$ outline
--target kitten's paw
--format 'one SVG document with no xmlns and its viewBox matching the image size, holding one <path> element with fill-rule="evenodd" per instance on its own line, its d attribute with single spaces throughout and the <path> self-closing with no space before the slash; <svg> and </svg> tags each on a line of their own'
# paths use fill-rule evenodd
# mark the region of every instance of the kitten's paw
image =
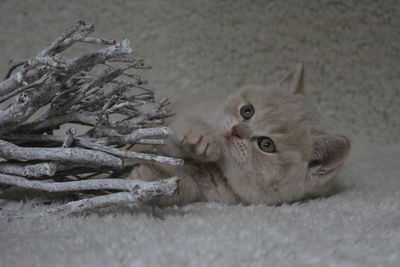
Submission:
<svg viewBox="0 0 400 267">
<path fill-rule="evenodd" d="M 197 125 L 188 129 L 181 135 L 178 137 L 179 141 L 185 150 L 195 155 L 199 160 L 206 161 L 216 161 L 220 158 L 221 154 L 221 150 L 218 143 L 215 139 L 215 137 L 211 134 L 210 129 L 206 126 L 201 125 Z"/>
</svg>

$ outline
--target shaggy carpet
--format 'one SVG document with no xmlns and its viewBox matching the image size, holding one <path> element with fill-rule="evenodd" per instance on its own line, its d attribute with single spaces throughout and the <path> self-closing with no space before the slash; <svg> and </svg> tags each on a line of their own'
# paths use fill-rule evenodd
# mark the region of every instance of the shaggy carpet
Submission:
<svg viewBox="0 0 400 267">
<path fill-rule="evenodd" d="M 351 138 L 353 145 L 350 158 L 339 177 L 344 186 L 342 191 L 330 197 L 277 207 L 259 206 L 228 206 L 211 203 L 199 203 L 179 208 L 170 208 L 162 210 L 121 208 L 78 216 L 19 219 L 0 216 L 0 266 L 272 266 L 400 266 L 400 109 L 399 98 L 400 70 L 399 66 L 400 50 L 400 6 L 398 0 L 331 0 L 243 1 L 181 0 L 172 1 L 148 0 L 82 1 L 27 0 L 23 1 L 0 0 L 0 75 L 6 73 L 8 59 L 17 60 L 31 56 L 77 20 L 82 19 L 97 26 L 94 36 L 120 39 L 125 37 L 133 41 L 138 56 L 144 58 L 154 68 L 143 76 L 150 81 L 149 86 L 171 97 L 197 90 L 229 92 L 230 88 L 246 84 L 264 84 L 276 81 L 300 60 L 306 67 L 306 93 L 315 105 L 328 129 Z M 0 202 L 1 210 L 38 211 L 45 207 L 29 202 Z"/>
<path fill-rule="evenodd" d="M 153 210 L 148 208 L 133 210 L 115 210 L 106 213 L 81 216 L 53 217 L 30 219 L 13 219 L 4 217 L 0 218 L 0 266 L 399 266 L 400 260 L 400 184 L 399 169 L 400 145 L 386 146 L 360 146 L 356 144 L 353 148 L 350 158 L 339 177 L 343 185 L 343 190 L 328 198 L 310 200 L 302 203 L 272 207 L 263 205 L 253 206 L 227 206 L 214 203 L 198 203 L 180 208 L 169 208 L 162 210 Z M 3 204 L 3 209 L 32 210 L 32 202 Z M 44 207 L 33 208 L 38 211 Z"/>
</svg>

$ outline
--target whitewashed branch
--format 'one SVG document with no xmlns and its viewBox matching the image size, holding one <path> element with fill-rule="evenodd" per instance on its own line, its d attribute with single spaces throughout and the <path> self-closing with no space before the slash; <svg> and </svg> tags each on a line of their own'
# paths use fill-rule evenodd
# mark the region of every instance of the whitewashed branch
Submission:
<svg viewBox="0 0 400 267">
<path fill-rule="evenodd" d="M 42 163 L 33 164 L 13 163 L 0 163 L 0 173 L 11 174 L 20 176 L 29 177 L 40 178 L 44 176 L 53 176 L 56 172 L 57 168 L 57 164 L 56 164 L 52 162 L 46 162 Z"/>
<path fill-rule="evenodd" d="M 101 38 L 86 37 L 78 40 L 79 42 L 92 43 L 106 45 L 115 45 L 116 41 L 117 40 L 109 40 Z"/>
<path fill-rule="evenodd" d="M 28 89 L 42 84 L 51 74 L 49 73 L 44 75 L 39 79 L 38 80 L 24 86 L 22 86 L 19 88 L 9 93 L 4 95 L 5 96 L 0 96 L 0 103 L 4 102 L 3 101 L 8 99 Z"/>
<path fill-rule="evenodd" d="M 162 139 L 141 139 L 136 142 L 137 144 L 152 145 L 165 145 L 167 144 L 166 140 Z"/>
<path fill-rule="evenodd" d="M 146 182 L 136 186 L 129 192 L 115 193 L 76 201 L 72 201 L 58 207 L 47 209 L 47 210 L 35 215 L 38 216 L 59 215 L 63 215 L 80 212 L 95 208 L 118 204 L 133 203 L 141 203 L 154 198 L 158 196 L 165 195 L 169 196 L 177 193 L 180 178 L 174 177 L 169 179 L 165 179 L 155 182 Z"/>
<path fill-rule="evenodd" d="M 183 164 L 183 160 L 165 156 L 161 156 L 156 154 L 141 153 L 137 152 L 118 149 L 110 147 L 108 147 L 96 144 L 88 144 L 84 143 L 86 144 L 80 144 L 80 146 L 97 150 L 105 152 L 119 157 L 136 159 L 154 162 L 162 163 L 171 165 L 176 166 L 182 166 Z"/>
<path fill-rule="evenodd" d="M 111 138 L 111 142 L 114 144 L 122 145 L 123 144 L 134 144 L 138 142 L 139 140 L 150 137 L 157 137 L 168 136 L 172 135 L 172 131 L 167 127 L 158 127 L 154 128 L 144 128 L 138 129 L 134 131 L 130 134 L 118 136 Z"/>
<path fill-rule="evenodd" d="M 123 161 L 119 158 L 100 151 L 95 151 L 86 149 L 74 148 L 46 148 L 24 147 L 20 147 L 6 141 L 0 140 L 0 157 L 9 160 L 30 161 L 34 160 L 51 161 L 63 161 L 67 163 L 75 163 L 81 165 L 85 164 L 91 166 L 99 166 L 121 169 L 123 168 Z"/>
<path fill-rule="evenodd" d="M 128 179 L 90 179 L 81 181 L 61 182 L 46 182 L 27 179 L 19 176 L 11 175 L 4 174 L 0 173 L 0 183 L 10 185 L 16 186 L 28 189 L 41 190 L 49 192 L 66 192 L 71 191 L 94 190 L 104 190 L 102 189 L 114 190 L 131 191 L 136 188 L 140 188 L 144 187 L 149 188 L 154 188 L 154 185 L 158 185 L 159 182 L 150 183 L 138 180 Z M 173 179 L 177 180 L 177 177 L 173 177 Z"/>
<path fill-rule="evenodd" d="M 72 26 L 63 33 L 50 44 L 39 52 L 38 56 L 42 57 L 51 54 L 58 53 L 61 51 L 60 47 L 57 51 L 56 48 L 59 47 L 64 41 L 64 46 L 62 50 L 66 49 L 65 44 L 66 43 L 73 45 L 72 44 L 72 42 L 68 40 L 73 40 L 72 36 L 78 32 L 79 33 L 80 32 L 79 36 L 82 38 L 82 35 L 86 35 L 93 31 L 94 30 L 94 26 L 89 24 L 88 26 L 84 21 L 79 21 L 79 22 Z"/>
</svg>

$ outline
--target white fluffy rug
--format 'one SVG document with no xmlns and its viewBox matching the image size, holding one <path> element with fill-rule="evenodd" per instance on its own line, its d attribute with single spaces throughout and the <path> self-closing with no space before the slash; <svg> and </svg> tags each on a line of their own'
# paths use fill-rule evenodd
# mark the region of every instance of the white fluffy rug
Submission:
<svg viewBox="0 0 400 267">
<path fill-rule="evenodd" d="M 306 92 L 333 130 L 357 140 L 370 140 L 371 142 L 353 146 L 350 159 L 339 178 L 346 184 L 343 191 L 329 198 L 276 207 L 260 206 L 225 206 L 212 203 L 200 203 L 184 207 L 159 210 L 114 211 L 105 215 L 54 217 L 35 219 L 13 219 L 0 217 L 0 266 L 265 266 L 400 266 L 400 135 L 399 74 L 400 6 L 398 0 L 322 0 L 252 1 L 178 0 L 174 1 L 144 0 L 93 1 L 73 0 L 68 1 L 38 0 L 15 1 L 0 0 L 0 78 L 6 73 L 8 59 L 18 60 L 32 55 L 70 25 L 81 18 L 97 25 L 94 36 L 120 39 L 126 37 L 133 41 L 139 55 L 155 68 L 144 76 L 152 87 L 170 97 L 196 90 L 224 90 L 246 84 L 263 84 L 281 78 L 297 61 L 303 61 L 306 67 Z M 31 211 L 33 203 L 0 203 L 0 208 Z M 377 146 L 376 142 L 398 144 Z"/>
<path fill-rule="evenodd" d="M 148 209 L 129 213 L 118 211 L 102 215 L 51 217 L 36 219 L 18 219 L 0 218 L 0 266 L 7 266 L 399 266 L 400 260 L 400 168 L 399 163 L 400 145 L 389 146 L 355 145 L 352 151 L 350 160 L 339 177 L 346 187 L 342 192 L 325 199 L 318 199 L 292 205 L 285 205 L 277 207 L 259 206 L 226 206 L 213 203 L 199 203 L 180 208 L 152 211 Z M 30 204 L 19 204 L 21 208 L 29 209 Z"/>
</svg>

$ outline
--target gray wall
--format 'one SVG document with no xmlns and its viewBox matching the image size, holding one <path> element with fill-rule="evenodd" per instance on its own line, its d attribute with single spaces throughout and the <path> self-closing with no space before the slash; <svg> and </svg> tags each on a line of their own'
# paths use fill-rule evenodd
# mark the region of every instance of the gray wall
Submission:
<svg viewBox="0 0 400 267">
<path fill-rule="evenodd" d="M 264 84 L 278 80 L 299 61 L 304 62 L 306 69 L 306 92 L 318 109 L 325 124 L 335 132 L 349 135 L 353 141 L 361 141 L 393 143 L 400 141 L 400 2 L 395 0 L 336 1 L 320 0 L 301 1 L 297 0 L 281 1 L 215 1 L 211 0 L 197 1 L 162 1 L 155 0 L 133 1 L 76 1 L 32 0 L 26 1 L 0 0 L 0 73 L 6 73 L 8 59 L 19 59 L 33 55 L 68 26 L 81 18 L 96 25 L 96 36 L 120 39 L 125 38 L 132 40 L 138 55 L 146 60 L 154 69 L 143 74 L 150 82 L 150 87 L 155 88 L 163 94 L 171 96 L 197 90 L 222 90 L 228 94 L 232 88 L 247 84 Z"/>
</svg>

